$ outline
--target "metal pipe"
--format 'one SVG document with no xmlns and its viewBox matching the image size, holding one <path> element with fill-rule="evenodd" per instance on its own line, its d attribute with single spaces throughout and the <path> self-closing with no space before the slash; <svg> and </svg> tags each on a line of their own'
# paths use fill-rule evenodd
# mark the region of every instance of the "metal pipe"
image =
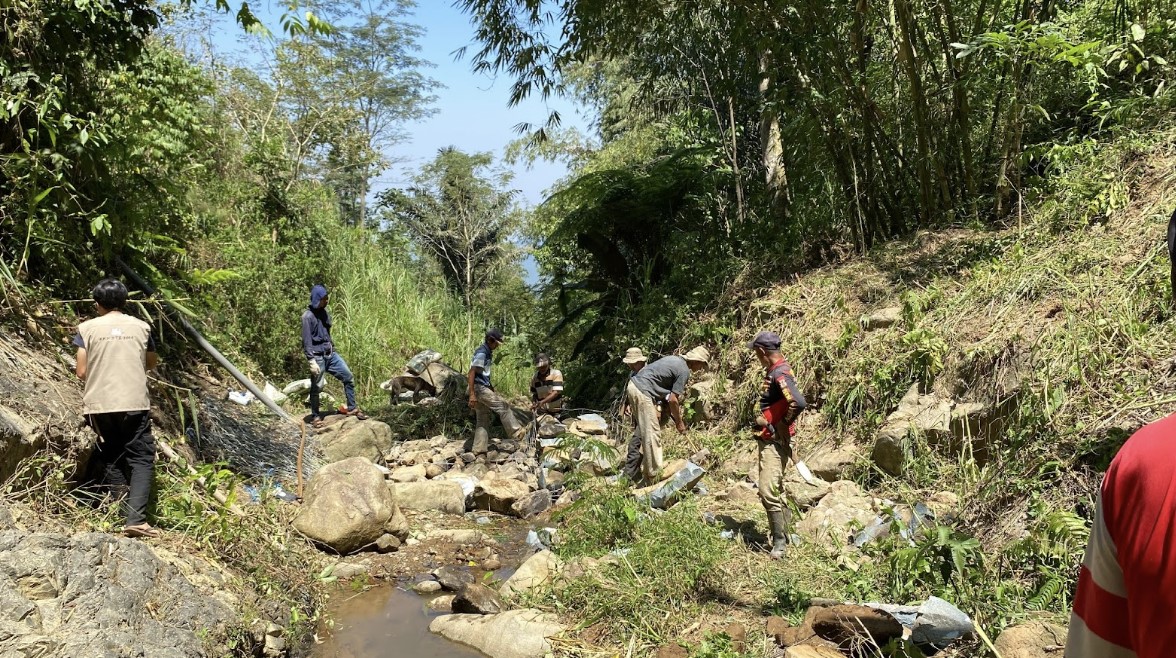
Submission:
<svg viewBox="0 0 1176 658">
<path fill-rule="evenodd" d="M 176 318 L 182 327 L 194 340 L 203 349 L 251 393 L 272 411 L 284 420 L 295 422 L 294 418 L 283 409 L 275 403 L 244 374 L 235 367 L 228 359 L 206 340 L 200 332 L 188 321 L 184 315 L 165 299 L 161 299 L 162 303 L 167 304 L 175 313 Z M 151 285 L 128 266 L 121 258 L 116 258 L 117 263 L 125 274 L 145 292 L 151 296 L 157 293 Z"/>
</svg>

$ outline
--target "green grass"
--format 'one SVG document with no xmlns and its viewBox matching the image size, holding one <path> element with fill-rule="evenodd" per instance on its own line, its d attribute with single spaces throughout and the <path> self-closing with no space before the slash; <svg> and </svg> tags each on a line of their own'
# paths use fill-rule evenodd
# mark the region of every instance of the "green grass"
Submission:
<svg viewBox="0 0 1176 658">
<path fill-rule="evenodd" d="M 567 584 L 558 597 L 559 608 L 585 625 L 599 625 L 609 640 L 620 645 L 635 637 L 635 642 L 644 647 L 656 647 L 676 639 L 676 631 L 697 617 L 703 603 L 709 599 L 717 566 L 725 558 L 727 546 L 714 527 L 702 524 L 697 506 L 684 502 L 665 512 L 651 511 L 634 502 L 623 487 L 613 486 L 590 490 L 562 515 L 565 526 L 558 550 L 566 560 L 582 556 L 594 557 L 618 550 L 616 562 Z"/>
</svg>

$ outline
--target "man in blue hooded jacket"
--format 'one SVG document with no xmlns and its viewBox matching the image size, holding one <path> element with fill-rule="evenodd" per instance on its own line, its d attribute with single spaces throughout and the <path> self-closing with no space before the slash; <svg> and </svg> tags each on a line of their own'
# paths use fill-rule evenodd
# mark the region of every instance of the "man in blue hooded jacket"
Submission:
<svg viewBox="0 0 1176 658">
<path fill-rule="evenodd" d="M 339 413 L 356 416 L 361 419 L 367 418 L 356 405 L 353 376 L 343 358 L 335 351 L 330 332 L 332 321 L 326 309 L 329 298 L 328 288 L 321 284 L 316 284 L 311 291 L 309 308 L 303 312 L 301 320 L 303 349 L 311 374 L 310 404 L 312 416 L 312 422 L 316 427 L 321 426 L 323 417 L 320 413 L 320 394 L 325 382 L 325 375 L 330 374 L 343 384 L 347 404 L 338 408 Z"/>
</svg>

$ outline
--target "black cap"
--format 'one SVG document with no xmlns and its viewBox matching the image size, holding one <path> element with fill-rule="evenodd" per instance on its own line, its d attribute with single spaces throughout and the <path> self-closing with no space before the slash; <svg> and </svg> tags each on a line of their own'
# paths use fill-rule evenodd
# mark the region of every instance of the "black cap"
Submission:
<svg viewBox="0 0 1176 658">
<path fill-rule="evenodd" d="M 769 351 L 779 350 L 782 342 L 781 338 L 777 333 L 769 331 L 759 332 L 752 342 L 748 344 L 749 349 L 761 348 Z"/>
<path fill-rule="evenodd" d="M 503 342 L 504 337 L 502 332 L 498 328 L 494 328 L 487 331 L 484 338 L 488 341 L 493 340 L 497 342 Z"/>
</svg>

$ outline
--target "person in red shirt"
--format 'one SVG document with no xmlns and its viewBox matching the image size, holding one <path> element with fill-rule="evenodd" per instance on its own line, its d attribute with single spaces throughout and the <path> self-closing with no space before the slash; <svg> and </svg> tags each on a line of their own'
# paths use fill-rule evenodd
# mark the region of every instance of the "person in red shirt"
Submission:
<svg viewBox="0 0 1176 658">
<path fill-rule="evenodd" d="M 1176 650 L 1176 622 L 1172 619 L 1176 604 L 1176 418 L 1175 414 L 1137 430 L 1117 453 L 1105 475 L 1096 503 L 1095 516 L 1077 587 L 1065 654 L 1066 658 L 1156 658 L 1171 656 Z"/>
<path fill-rule="evenodd" d="M 766 331 L 758 334 L 748 346 L 766 371 L 759 403 L 759 413 L 756 418 L 757 432 L 759 496 L 767 514 L 772 544 L 770 555 L 774 560 L 783 557 L 787 543 L 787 533 L 791 520 L 791 514 L 786 503 L 783 488 L 787 464 L 792 455 L 791 438 L 795 433 L 795 420 L 806 406 L 806 401 L 795 381 L 792 370 L 780 352 L 782 338 L 774 332 Z"/>
</svg>

